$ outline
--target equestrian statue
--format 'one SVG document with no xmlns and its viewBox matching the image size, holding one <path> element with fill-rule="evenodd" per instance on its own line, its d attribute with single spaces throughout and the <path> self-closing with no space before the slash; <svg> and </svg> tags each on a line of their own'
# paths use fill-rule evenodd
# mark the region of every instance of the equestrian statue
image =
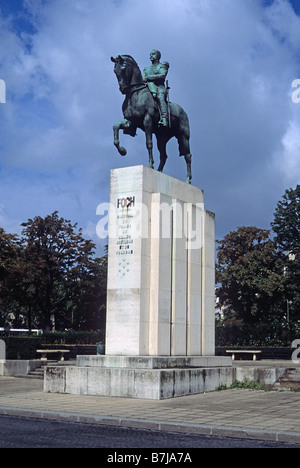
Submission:
<svg viewBox="0 0 300 468">
<path fill-rule="evenodd" d="M 114 144 L 123 157 L 127 154 L 126 148 L 120 146 L 119 131 L 123 130 L 124 134 L 128 134 L 134 137 L 138 128 L 145 132 L 146 138 L 146 145 L 149 157 L 149 167 L 154 168 L 153 149 L 153 133 L 156 137 L 158 150 L 160 154 L 160 163 L 157 171 L 162 172 L 167 159 L 166 144 L 171 138 L 176 137 L 179 147 L 179 154 L 185 158 L 187 169 L 187 183 L 191 183 L 192 175 L 191 171 L 190 130 L 188 116 L 181 106 L 169 101 L 169 87 L 164 85 L 169 68 L 168 62 L 160 62 L 161 54 L 158 50 L 153 50 L 150 55 L 152 65 L 145 68 L 142 74 L 135 60 L 129 55 L 119 55 L 115 58 L 111 57 L 121 93 L 126 96 L 122 108 L 124 119 L 114 124 Z"/>
</svg>

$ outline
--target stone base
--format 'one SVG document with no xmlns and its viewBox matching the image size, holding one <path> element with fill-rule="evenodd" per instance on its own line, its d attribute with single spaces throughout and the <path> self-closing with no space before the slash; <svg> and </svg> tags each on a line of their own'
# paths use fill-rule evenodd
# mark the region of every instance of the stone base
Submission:
<svg viewBox="0 0 300 468">
<path fill-rule="evenodd" d="M 67 366 L 47 367 L 44 382 L 44 392 L 86 395 L 149 399 L 157 400 L 195 394 L 216 390 L 221 385 L 231 385 L 233 378 L 231 358 L 210 356 L 191 357 L 109 356 L 77 356 L 77 366 Z"/>
<path fill-rule="evenodd" d="M 41 361 L 39 360 L 0 360 L 0 376 L 8 376 L 25 375 L 34 370 L 37 368 L 41 367 Z"/>
<path fill-rule="evenodd" d="M 115 368 L 154 369 L 171 369 L 175 368 L 179 369 L 190 368 L 215 367 L 227 367 L 232 365 L 232 361 L 231 357 L 217 356 L 131 356 L 109 355 L 84 355 L 82 356 L 77 356 L 76 366 L 81 367 L 92 367 Z"/>
</svg>

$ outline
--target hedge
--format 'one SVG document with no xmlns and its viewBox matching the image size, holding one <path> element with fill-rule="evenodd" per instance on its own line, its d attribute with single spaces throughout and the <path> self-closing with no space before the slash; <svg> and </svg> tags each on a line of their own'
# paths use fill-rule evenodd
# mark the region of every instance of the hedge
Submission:
<svg viewBox="0 0 300 468">
<path fill-rule="evenodd" d="M 36 351 L 38 349 L 42 349 L 46 347 L 57 348 L 64 346 L 71 351 L 70 356 L 72 358 L 76 357 L 77 354 L 96 354 L 96 342 L 104 342 L 104 329 L 97 332 L 69 332 L 65 333 L 61 332 L 52 332 L 37 336 L 7 336 L 3 333 L 0 333 L 0 339 L 4 340 L 6 344 L 6 358 L 13 360 L 27 360 L 38 359 Z"/>
<path fill-rule="evenodd" d="M 264 324 L 243 324 L 237 323 L 229 325 L 222 322 L 218 322 L 216 328 L 216 346 L 221 346 L 248 347 L 252 346 L 273 347 L 291 347 L 292 343 L 295 339 L 300 338 L 300 327 L 298 322 L 294 323 L 282 323 L 276 322 Z"/>
<path fill-rule="evenodd" d="M 229 350 L 233 350 L 232 351 L 236 349 L 241 350 L 257 350 L 261 351 L 257 358 L 259 360 L 291 360 L 294 349 L 289 347 L 271 347 L 249 346 L 245 347 L 239 346 L 228 346 L 224 347 L 216 347 L 215 351 L 217 356 L 231 356 L 225 351 Z M 248 355 L 239 356 L 235 356 L 237 360 L 242 359 L 252 360 L 253 358 L 249 353 L 248 357 L 244 357 Z"/>
</svg>

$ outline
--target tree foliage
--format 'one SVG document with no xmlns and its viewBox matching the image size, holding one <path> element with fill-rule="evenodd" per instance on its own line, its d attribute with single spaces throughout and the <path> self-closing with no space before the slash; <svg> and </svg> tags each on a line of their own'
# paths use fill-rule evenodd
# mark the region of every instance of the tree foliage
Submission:
<svg viewBox="0 0 300 468">
<path fill-rule="evenodd" d="M 278 203 L 274 215 L 274 220 L 272 224 L 272 228 L 275 234 L 275 244 L 278 252 L 281 256 L 284 263 L 284 277 L 286 289 L 286 296 L 287 306 L 289 313 L 293 320 L 300 319 L 300 185 L 297 185 L 295 189 L 289 188 L 285 193 L 282 198 Z"/>
<path fill-rule="evenodd" d="M 46 330 L 51 330 L 54 318 L 56 326 L 62 327 L 67 324 L 78 329 L 99 328 L 104 325 L 105 317 L 106 271 L 106 259 L 94 258 L 95 246 L 90 240 L 85 239 L 82 235 L 82 230 L 70 221 L 58 216 L 58 211 L 43 218 L 38 216 L 22 224 L 23 230 L 20 239 L 15 236 L 6 235 L 2 229 L 0 233 L 0 241 L 7 247 L 0 253 L 0 290 L 3 304 L 5 299 L 9 298 L 7 285 L 9 283 L 14 300 L 10 300 L 10 305 L 14 304 L 14 317 L 21 313 L 26 317 L 27 327 L 32 328 L 32 322 Z M 8 312 L 7 308 L 2 307 L 2 311 Z"/>
<path fill-rule="evenodd" d="M 228 234 L 223 240 L 218 242 L 219 246 L 218 251 L 217 280 L 221 285 L 218 293 L 220 300 L 220 305 L 228 311 L 234 312 L 236 317 L 246 323 L 262 322 L 274 319 L 275 314 L 282 313 L 283 303 L 282 299 L 284 288 L 282 271 L 283 265 L 281 259 L 277 254 L 274 243 L 270 238 L 270 231 L 252 227 L 240 227 L 235 231 Z"/>
<path fill-rule="evenodd" d="M 219 303 L 227 318 L 231 316 L 243 323 L 280 323 L 291 320 L 296 323 L 300 318 L 300 187 L 298 184 L 296 188 L 287 190 L 277 205 L 271 225 L 275 235 L 272 241 L 270 231 L 253 227 L 241 227 L 225 236 L 223 240 L 218 242 L 217 280 L 221 285 L 218 289 Z"/>
<path fill-rule="evenodd" d="M 278 203 L 274 215 L 274 220 L 271 224 L 272 228 L 276 235 L 275 240 L 276 245 L 279 250 L 284 253 L 294 255 L 297 261 L 300 261 L 300 189 L 300 185 L 297 185 L 295 189 L 291 188 L 285 191 L 285 193 L 282 198 Z"/>
<path fill-rule="evenodd" d="M 20 247 L 17 241 L 17 236 L 8 234 L 0 227 L 0 325 L 4 325 L 4 320 L 1 316 L 1 310 L 5 309 L 9 312 L 15 300 L 14 298 L 15 290 L 15 274 L 18 269 L 20 254 Z"/>
</svg>

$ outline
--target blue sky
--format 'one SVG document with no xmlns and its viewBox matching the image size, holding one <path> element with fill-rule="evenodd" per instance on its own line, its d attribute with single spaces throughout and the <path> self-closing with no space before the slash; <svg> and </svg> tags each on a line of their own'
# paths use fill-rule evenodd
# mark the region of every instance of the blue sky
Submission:
<svg viewBox="0 0 300 468">
<path fill-rule="evenodd" d="M 114 0 L 0 0 L 0 79 L 5 80 L 7 89 L 6 104 L 0 104 L 0 226 L 9 232 L 21 232 L 20 223 L 37 215 L 44 216 L 56 210 L 63 216 L 79 224 L 87 237 L 95 240 L 100 254 L 105 241 L 96 237 L 97 205 L 109 200 L 109 175 L 112 168 L 148 163 L 144 135 L 140 131 L 135 139 L 121 134 L 122 143 L 128 150 L 127 158 L 121 158 L 113 145 L 112 124 L 122 118 L 121 109 L 123 98 L 118 89 L 110 56 L 124 53 L 132 55 L 142 68 L 149 64 L 149 53 L 154 47 L 161 50 L 163 59 L 170 63 L 169 79 L 171 99 L 184 107 L 190 118 L 193 161 L 193 184 L 205 190 L 206 208 L 216 213 L 217 239 L 244 224 L 269 229 L 276 205 L 287 187 L 295 187 L 300 179 L 300 106 L 291 101 L 291 82 L 300 77 L 300 1 L 293 0 Z M 185 164 L 178 156 L 176 142 L 169 142 L 165 172 L 180 179 L 185 179 Z M 155 161 L 158 166 L 158 155 L 155 150 Z"/>
</svg>

